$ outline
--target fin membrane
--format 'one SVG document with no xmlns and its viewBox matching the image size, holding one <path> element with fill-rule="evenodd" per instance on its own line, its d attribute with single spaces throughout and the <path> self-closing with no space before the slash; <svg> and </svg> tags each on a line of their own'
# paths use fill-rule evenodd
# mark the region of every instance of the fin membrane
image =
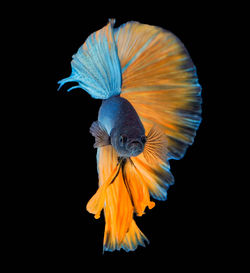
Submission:
<svg viewBox="0 0 250 273">
<path fill-rule="evenodd" d="M 167 140 L 166 136 L 162 130 L 156 125 L 154 125 L 150 130 L 147 136 L 147 140 L 144 149 L 143 154 L 146 160 L 151 164 L 156 160 L 159 159 L 163 161 L 164 162 L 166 161 L 167 153 Z"/>
</svg>

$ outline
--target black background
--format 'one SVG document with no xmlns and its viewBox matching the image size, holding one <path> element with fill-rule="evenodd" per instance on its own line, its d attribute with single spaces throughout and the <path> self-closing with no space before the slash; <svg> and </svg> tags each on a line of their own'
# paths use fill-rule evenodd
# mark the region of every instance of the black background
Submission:
<svg viewBox="0 0 250 273">
<path fill-rule="evenodd" d="M 167 269 L 168 265 L 180 266 L 181 264 L 197 266 L 197 261 L 201 261 L 206 268 L 213 261 L 220 258 L 221 238 L 218 222 L 221 215 L 217 203 L 216 179 L 216 174 L 212 167 L 214 154 L 216 137 L 214 125 L 216 102 L 212 98 L 215 91 L 214 78 L 215 44 L 214 42 L 223 30 L 224 22 L 218 23 L 218 18 L 221 11 L 213 5 L 181 4 L 171 5 L 153 1 L 152 3 L 146 2 L 141 6 L 117 3 L 110 6 L 96 4 L 89 6 L 75 4 L 61 3 L 57 10 L 54 20 L 55 31 L 53 57 L 55 67 L 54 86 L 48 89 L 54 94 L 54 102 L 51 114 L 51 132 L 53 132 L 52 159 L 53 178 L 47 189 L 52 193 L 53 204 L 51 208 L 52 220 L 48 225 L 49 234 L 51 238 L 49 247 L 58 259 L 59 264 L 73 266 L 82 269 L 91 258 L 101 259 L 101 262 L 129 258 L 157 267 Z M 103 214 L 98 221 L 86 211 L 85 207 L 88 201 L 96 191 L 98 180 L 96 168 L 96 151 L 93 147 L 94 139 L 89 133 L 89 128 L 92 122 L 96 120 L 101 101 L 92 99 L 87 93 L 77 88 L 68 93 L 67 89 L 73 85 L 67 84 L 58 92 L 58 81 L 70 75 L 71 71 L 70 64 L 72 57 L 90 34 L 106 25 L 109 18 L 116 18 L 116 27 L 130 20 L 159 26 L 172 32 L 179 37 L 186 47 L 197 68 L 197 72 L 202 89 L 203 106 L 202 121 L 193 145 L 188 150 L 184 158 L 178 161 L 170 160 L 171 170 L 175 178 L 175 184 L 168 190 L 168 199 L 164 202 L 156 201 L 156 206 L 142 217 L 136 217 L 137 224 L 150 241 L 146 248 L 140 247 L 134 252 L 119 251 L 102 253 L 102 244 L 104 229 L 104 221 Z"/>
</svg>

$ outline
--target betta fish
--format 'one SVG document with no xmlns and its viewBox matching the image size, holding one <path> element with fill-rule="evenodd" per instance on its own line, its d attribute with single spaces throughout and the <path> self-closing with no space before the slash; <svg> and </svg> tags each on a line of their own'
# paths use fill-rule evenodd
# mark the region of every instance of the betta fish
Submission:
<svg viewBox="0 0 250 273">
<path fill-rule="evenodd" d="M 139 228 L 135 221 L 136 216 L 142 216 L 147 208 L 151 209 L 156 205 L 152 200 L 166 200 L 168 187 L 174 183 L 174 178 L 170 171 L 169 159 L 179 160 L 183 157 L 188 146 L 192 144 L 201 120 L 201 87 L 198 82 L 196 68 L 182 42 L 172 33 L 159 27 L 132 21 L 126 23 L 117 28 L 114 27 L 115 20 L 111 19 L 106 26 L 90 35 L 74 56 L 71 63 L 72 71 L 70 76 L 58 82 L 61 86 L 71 81 L 78 84 L 68 89 L 80 88 L 86 91 L 91 97 L 102 100 L 98 115 L 98 119 L 91 124 L 90 132 L 95 138 L 94 148 L 97 148 L 97 168 L 99 181 L 97 191 L 87 204 L 86 209 L 98 219 L 103 211 L 105 222 L 103 245 L 103 251 L 111 251 L 123 249 L 127 251 L 133 251 L 140 245 L 145 247 L 145 242 L 149 242 L 147 238 Z"/>
</svg>

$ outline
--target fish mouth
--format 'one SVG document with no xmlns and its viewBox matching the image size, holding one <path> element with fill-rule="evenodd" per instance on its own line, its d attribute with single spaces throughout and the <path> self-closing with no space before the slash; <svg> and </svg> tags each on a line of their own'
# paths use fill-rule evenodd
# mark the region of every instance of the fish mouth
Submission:
<svg viewBox="0 0 250 273">
<path fill-rule="evenodd" d="M 131 156 L 136 156 L 140 154 L 141 152 L 142 154 L 143 148 L 142 142 L 141 144 L 139 141 L 131 141 L 133 142 L 129 143 L 128 148 L 130 155 Z"/>
</svg>

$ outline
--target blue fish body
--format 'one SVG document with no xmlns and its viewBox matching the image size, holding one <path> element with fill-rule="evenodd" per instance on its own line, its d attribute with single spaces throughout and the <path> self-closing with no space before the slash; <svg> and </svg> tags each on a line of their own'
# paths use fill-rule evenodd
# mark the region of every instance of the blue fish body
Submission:
<svg viewBox="0 0 250 273">
<path fill-rule="evenodd" d="M 141 134 L 144 134 L 145 132 L 143 125 L 137 113 L 131 104 L 125 99 L 119 96 L 115 96 L 103 101 L 102 104 L 99 110 L 98 119 L 98 121 L 102 123 L 109 135 L 110 135 L 112 129 L 117 127 L 124 128 L 128 127 L 138 128 L 138 131 L 141 131 Z"/>
<path fill-rule="evenodd" d="M 101 106 L 99 110 L 98 120 L 105 129 L 109 136 L 111 140 L 111 144 L 115 147 L 119 155 L 124 157 L 134 156 L 143 151 L 144 144 L 142 140 L 145 135 L 145 130 L 143 125 L 137 113 L 133 107 L 126 99 L 119 96 L 115 96 L 110 98 L 103 101 Z M 127 148 L 126 151 L 120 147 L 119 139 L 123 136 L 127 137 L 126 138 L 126 144 Z"/>
</svg>

